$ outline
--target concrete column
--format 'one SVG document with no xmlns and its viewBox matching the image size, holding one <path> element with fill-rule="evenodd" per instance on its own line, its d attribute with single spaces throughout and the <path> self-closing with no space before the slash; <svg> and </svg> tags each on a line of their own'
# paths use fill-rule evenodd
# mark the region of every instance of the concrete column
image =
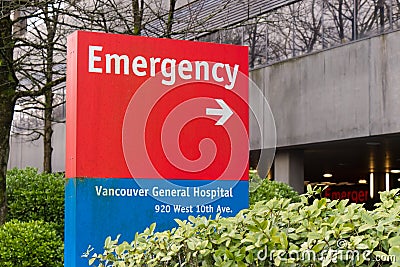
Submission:
<svg viewBox="0 0 400 267">
<path fill-rule="evenodd" d="M 274 176 L 276 181 L 283 182 L 288 184 L 296 190 L 297 192 L 302 193 L 304 192 L 304 156 L 302 151 L 277 151 L 275 158 L 274 169 Z"/>
<path fill-rule="evenodd" d="M 379 192 L 385 191 L 385 181 L 386 173 L 379 172 L 375 172 L 374 174 L 373 172 L 373 186 L 374 190 L 373 195 L 374 195 L 373 199 L 377 201 L 381 198 L 380 197 Z M 371 183 L 371 180 L 368 182 Z M 371 191 L 371 186 L 370 189 Z M 371 192 L 370 193 L 371 195 Z"/>
</svg>

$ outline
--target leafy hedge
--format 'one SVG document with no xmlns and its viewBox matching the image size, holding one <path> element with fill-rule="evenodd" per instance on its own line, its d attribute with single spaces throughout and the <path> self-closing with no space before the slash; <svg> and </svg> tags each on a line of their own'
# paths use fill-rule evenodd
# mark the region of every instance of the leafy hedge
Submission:
<svg viewBox="0 0 400 267">
<path fill-rule="evenodd" d="M 290 198 L 294 202 L 299 202 L 300 198 L 299 194 L 290 186 L 284 183 L 275 181 L 271 181 L 267 179 L 262 179 L 255 173 L 250 173 L 250 188 L 249 201 L 250 205 L 252 205 L 259 201 L 266 200 L 270 200 L 274 198 Z"/>
<path fill-rule="evenodd" d="M 58 231 L 62 234 L 64 226 L 64 192 L 65 182 L 63 174 L 42 173 L 38 173 L 38 170 L 34 168 L 27 168 L 25 169 L 13 169 L 7 172 L 7 196 L 8 212 L 7 221 L 18 220 L 22 222 L 28 222 L 34 220 L 41 220 L 48 222 L 55 223 Z"/>
<path fill-rule="evenodd" d="M 64 219 L 64 191 L 65 183 L 63 174 L 56 174 L 38 173 L 37 169 L 31 168 L 21 169 L 12 169 L 7 172 L 7 198 L 8 210 L 7 223 L 0 227 L 0 267 L 59 267 L 63 266 L 63 241 Z"/>
<path fill-rule="evenodd" d="M 24 169 L 13 169 L 7 172 L 7 190 L 8 206 L 9 210 L 8 215 L 8 221 L 15 219 L 21 221 L 42 220 L 48 222 L 52 222 L 58 224 L 58 230 L 62 235 L 64 226 L 64 188 L 65 182 L 63 174 L 58 174 L 38 173 L 38 170 L 34 168 L 28 168 Z M 261 200 L 269 200 L 275 197 L 280 198 L 290 198 L 294 201 L 299 201 L 299 195 L 288 184 L 267 180 L 269 179 L 260 179 L 256 173 L 250 173 L 251 183 L 255 188 L 249 195 L 251 204 Z"/>
<path fill-rule="evenodd" d="M 400 204 L 399 189 L 381 193 L 381 202 L 374 211 L 368 211 L 360 204 L 348 204 L 348 200 L 315 199 L 309 203 L 315 193 L 309 186 L 307 194 L 301 196 L 300 202 L 292 204 L 290 199 L 275 199 L 258 202 L 250 209 L 244 210 L 232 218 L 218 218 L 209 221 L 204 217 L 189 217 L 188 221 L 176 220 L 179 227 L 163 232 L 154 232 L 155 223 L 142 233 L 136 235 L 132 242 L 121 242 L 107 238 L 105 242 L 105 252 L 101 255 L 88 253 L 90 265 L 99 266 L 116 266 L 120 267 L 131 266 L 400 266 Z"/>
<path fill-rule="evenodd" d="M 52 224 L 41 221 L 21 222 L 13 220 L 0 227 L 0 266 L 5 267 L 63 267 L 63 241 Z"/>
</svg>

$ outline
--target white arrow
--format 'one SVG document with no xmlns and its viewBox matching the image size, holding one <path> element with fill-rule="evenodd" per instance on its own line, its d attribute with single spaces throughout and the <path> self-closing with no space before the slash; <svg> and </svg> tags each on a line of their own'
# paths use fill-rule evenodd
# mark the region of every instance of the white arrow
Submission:
<svg viewBox="0 0 400 267">
<path fill-rule="evenodd" d="M 206 108 L 206 115 L 214 115 L 221 116 L 221 118 L 214 124 L 217 125 L 222 125 L 230 118 L 233 113 L 229 106 L 221 99 L 215 99 L 216 101 L 222 109 L 220 109 Z"/>
</svg>

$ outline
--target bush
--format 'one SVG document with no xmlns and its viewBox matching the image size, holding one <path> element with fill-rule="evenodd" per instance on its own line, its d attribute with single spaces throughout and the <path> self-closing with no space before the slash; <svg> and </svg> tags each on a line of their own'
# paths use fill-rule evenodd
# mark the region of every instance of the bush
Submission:
<svg viewBox="0 0 400 267">
<path fill-rule="evenodd" d="M 8 213 L 7 220 L 10 221 L 15 219 L 17 220 L 26 222 L 34 220 L 41 220 L 47 222 L 55 223 L 57 225 L 57 229 L 62 235 L 64 226 L 64 192 L 65 182 L 62 174 L 58 174 L 38 173 L 37 169 L 31 168 L 27 168 L 23 170 L 13 169 L 7 172 L 7 195 Z"/>
<path fill-rule="evenodd" d="M 256 173 L 250 173 L 250 188 L 249 201 L 250 205 L 252 205 L 259 201 L 266 200 L 266 201 L 270 200 L 274 198 L 290 198 L 294 202 L 300 202 L 300 196 L 293 188 L 286 184 L 281 182 L 271 181 L 267 179 L 260 179 Z"/>
<path fill-rule="evenodd" d="M 62 239 L 54 228 L 52 224 L 41 221 L 21 222 L 13 220 L 0 227 L 0 262 L 2 267 L 63 267 L 63 243 Z"/>
<path fill-rule="evenodd" d="M 105 251 L 102 255 L 88 253 L 90 257 L 89 264 L 100 266 L 165 266 L 378 266 L 400 266 L 400 202 L 399 189 L 381 193 L 381 202 L 374 211 L 368 211 L 360 204 L 348 204 L 348 200 L 313 199 L 314 193 L 309 186 L 307 195 L 301 195 L 301 202 L 291 203 L 291 199 L 275 199 L 258 202 L 250 209 L 243 210 L 234 217 L 209 220 L 204 217 L 189 217 L 187 221 L 176 220 L 179 227 L 167 231 L 154 233 L 154 223 L 142 233 L 136 235 L 134 240 L 130 243 L 107 238 L 105 242 Z"/>
</svg>

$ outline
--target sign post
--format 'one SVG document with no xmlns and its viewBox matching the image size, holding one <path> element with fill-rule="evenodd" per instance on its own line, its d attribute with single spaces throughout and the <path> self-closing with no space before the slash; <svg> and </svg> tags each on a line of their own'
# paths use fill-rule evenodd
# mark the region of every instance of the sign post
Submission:
<svg viewBox="0 0 400 267">
<path fill-rule="evenodd" d="M 133 240 L 135 233 L 142 231 L 153 222 L 157 223 L 157 231 L 175 227 L 174 218 L 185 219 L 190 215 L 213 217 L 217 214 L 232 216 L 240 210 L 248 207 L 248 174 L 249 128 L 247 48 L 238 46 L 77 31 L 68 38 L 67 79 L 67 131 L 65 227 L 65 267 L 87 266 L 87 259 L 81 258 L 89 245 L 101 253 L 106 236 L 116 237 L 120 233 L 124 240 Z"/>
</svg>

